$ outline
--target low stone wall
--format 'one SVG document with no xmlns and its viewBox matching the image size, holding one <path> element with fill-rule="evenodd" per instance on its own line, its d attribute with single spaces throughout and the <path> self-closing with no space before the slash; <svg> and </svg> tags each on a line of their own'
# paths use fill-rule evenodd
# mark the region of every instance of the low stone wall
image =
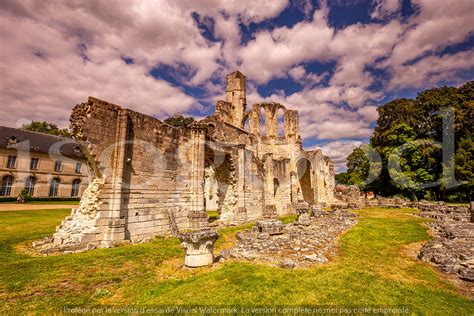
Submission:
<svg viewBox="0 0 474 316">
<path fill-rule="evenodd" d="M 430 203 L 422 200 L 417 206 L 420 211 L 418 215 L 422 217 L 435 219 L 436 220 L 428 225 L 434 238 L 422 246 L 418 258 L 424 261 L 437 266 L 445 273 L 457 275 L 460 279 L 474 283 L 474 223 L 472 219 L 473 209 L 473 204 L 470 206 L 458 206 L 448 205 L 443 202 Z"/>
<path fill-rule="evenodd" d="M 471 221 L 471 211 L 470 206 L 466 205 L 449 205 L 442 201 L 434 202 L 420 201 L 416 206 L 420 211 L 419 216 L 427 218 L 431 218 L 439 220 L 449 219 L 457 221 L 463 221 L 467 222 Z"/>
</svg>

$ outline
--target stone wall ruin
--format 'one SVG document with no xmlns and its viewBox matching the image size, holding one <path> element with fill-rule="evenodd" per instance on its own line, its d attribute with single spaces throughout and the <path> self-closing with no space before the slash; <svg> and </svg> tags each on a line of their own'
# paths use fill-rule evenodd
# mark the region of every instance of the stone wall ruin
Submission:
<svg viewBox="0 0 474 316">
<path fill-rule="evenodd" d="M 255 104 L 246 113 L 245 76 L 238 71 L 227 75 L 226 101 L 217 101 L 215 113 L 187 127 L 176 128 L 154 118 L 93 97 L 73 108 L 71 119 L 71 130 L 76 140 L 82 143 L 94 176 L 91 182 L 91 187 L 82 198 L 80 206 L 58 227 L 53 239 L 55 249 L 82 249 L 98 247 L 109 247 L 122 242 L 140 242 L 159 235 L 171 234 L 176 228 L 181 231 L 209 227 L 207 210 L 214 210 L 220 213 L 218 222 L 224 225 L 237 224 L 265 217 L 273 217 L 295 212 L 298 202 L 304 201 L 310 204 L 331 204 L 334 200 L 334 170 L 332 161 L 319 150 L 303 151 L 299 133 L 298 112 L 277 103 L 265 103 Z M 265 133 L 262 133 L 262 108 L 265 112 Z M 279 132 L 279 124 L 283 123 L 283 132 Z"/>
</svg>

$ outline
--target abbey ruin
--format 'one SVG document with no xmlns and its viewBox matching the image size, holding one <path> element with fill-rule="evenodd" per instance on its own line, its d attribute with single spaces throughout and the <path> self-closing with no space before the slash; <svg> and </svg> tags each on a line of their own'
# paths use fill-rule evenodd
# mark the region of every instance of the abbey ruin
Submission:
<svg viewBox="0 0 474 316">
<path fill-rule="evenodd" d="M 271 218 L 296 212 L 298 203 L 327 205 L 334 201 L 333 193 L 335 184 L 333 162 L 319 150 L 303 151 L 301 137 L 299 133 L 298 112 L 277 103 L 255 103 L 247 112 L 246 89 L 246 77 L 238 71 L 227 75 L 226 101 L 217 101 L 215 113 L 187 127 L 176 128 L 152 117 L 91 97 L 85 102 L 74 107 L 70 120 L 72 132 L 76 140 L 82 143 L 94 176 L 82 198 L 79 207 L 59 225 L 51 243 L 58 249 L 84 249 L 110 246 L 124 241 L 139 242 L 156 236 L 170 234 L 174 232 L 205 228 L 209 226 L 207 211 L 213 210 L 219 213 L 218 222 L 222 225 L 232 225 L 264 218 Z"/>
</svg>

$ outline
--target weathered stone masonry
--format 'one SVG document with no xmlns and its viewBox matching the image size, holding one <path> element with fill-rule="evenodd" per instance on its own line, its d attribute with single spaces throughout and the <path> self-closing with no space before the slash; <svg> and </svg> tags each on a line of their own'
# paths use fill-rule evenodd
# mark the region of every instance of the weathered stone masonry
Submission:
<svg viewBox="0 0 474 316">
<path fill-rule="evenodd" d="M 295 212 L 297 203 L 303 200 L 311 204 L 329 204 L 333 201 L 334 171 L 332 161 L 319 150 L 303 151 L 298 124 L 298 112 L 286 109 L 283 105 L 275 103 L 254 104 L 250 111 L 246 113 L 245 76 L 238 71 L 227 75 L 226 101 L 217 101 L 215 114 L 184 128 L 172 127 L 154 118 L 92 97 L 86 102 L 75 106 L 71 116 L 71 130 L 76 139 L 82 143 L 94 174 L 90 189 L 83 195 L 80 206 L 58 227 L 53 243 L 58 249 L 105 247 L 125 241 L 138 242 L 159 235 L 170 234 L 176 227 L 180 230 L 208 227 L 206 210 L 217 210 L 220 214 L 219 221 L 223 224 L 238 223 Z M 283 111 L 284 135 L 278 134 L 278 111 Z M 264 129 L 261 123 L 264 116 Z"/>
</svg>

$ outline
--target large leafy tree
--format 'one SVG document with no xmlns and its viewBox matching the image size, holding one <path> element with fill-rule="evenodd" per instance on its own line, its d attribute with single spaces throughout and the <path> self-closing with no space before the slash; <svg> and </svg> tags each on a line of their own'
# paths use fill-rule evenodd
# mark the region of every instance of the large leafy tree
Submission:
<svg viewBox="0 0 474 316">
<path fill-rule="evenodd" d="M 44 121 L 32 121 L 31 123 L 27 124 L 23 124 L 20 129 L 37 132 L 49 134 L 58 136 L 67 137 L 71 137 L 71 135 L 68 129 L 67 128 L 63 129 L 60 129 L 56 124 Z"/>
<path fill-rule="evenodd" d="M 467 200 L 472 198 L 474 175 L 474 82 L 471 81 L 459 88 L 453 87 L 445 87 L 432 89 L 421 92 L 414 100 L 408 99 L 397 99 L 378 108 L 379 117 L 369 144 L 381 155 L 383 168 L 378 178 L 369 185 L 361 185 L 361 189 L 371 189 L 382 195 L 402 194 L 408 197 L 447 199 L 451 197 Z M 368 175 L 368 160 L 364 159 L 361 148 L 357 148 L 348 156 L 348 168 L 346 177 L 349 183 L 360 185 L 362 179 Z M 435 144 L 441 142 L 445 145 L 454 145 L 454 154 L 448 162 L 443 163 L 441 146 Z M 443 118 L 447 118 L 446 109 L 454 114 L 454 126 L 443 125 Z M 454 166 L 455 173 L 451 173 L 442 171 Z M 451 132 L 450 127 L 454 132 L 454 137 L 443 137 Z M 454 144 L 450 143 L 453 138 Z M 452 183 L 458 184 L 453 187 Z"/>
</svg>

